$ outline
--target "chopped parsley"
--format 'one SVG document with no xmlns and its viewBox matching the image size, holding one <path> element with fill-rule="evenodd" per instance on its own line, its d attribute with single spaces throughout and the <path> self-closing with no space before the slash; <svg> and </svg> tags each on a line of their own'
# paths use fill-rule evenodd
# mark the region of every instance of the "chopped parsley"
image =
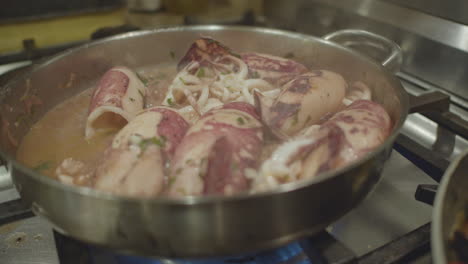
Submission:
<svg viewBox="0 0 468 264">
<path fill-rule="evenodd" d="M 242 117 L 238 117 L 237 119 L 237 123 L 240 125 L 244 125 L 245 123 L 244 119 Z"/>
<path fill-rule="evenodd" d="M 184 85 L 188 85 L 188 83 L 183 79 L 181 78 L 183 77 L 179 77 L 179 79 Z"/>
<path fill-rule="evenodd" d="M 175 58 L 175 52 L 174 51 L 170 51 L 169 54 L 172 60 L 173 59 Z"/>
<path fill-rule="evenodd" d="M 143 152 L 151 145 L 156 145 L 160 147 L 164 147 L 165 146 L 166 138 L 164 137 L 159 138 L 155 137 L 151 137 L 153 138 L 144 139 L 139 142 L 139 146 L 141 150 L 141 152 Z"/>
<path fill-rule="evenodd" d="M 197 72 L 196 75 L 198 78 L 202 78 L 205 77 L 205 71 L 203 67 L 200 67 Z"/>
<path fill-rule="evenodd" d="M 175 175 L 179 175 L 183 170 L 183 168 L 178 168 L 177 170 L 176 168 Z"/>
<path fill-rule="evenodd" d="M 144 85 L 147 86 L 148 82 L 148 80 L 140 75 L 141 74 L 136 73 L 138 74 L 136 74 L 137 76 Z"/>
<path fill-rule="evenodd" d="M 136 100 L 134 98 L 130 97 L 130 99 L 129 97 L 130 101 L 134 102 Z"/>
<path fill-rule="evenodd" d="M 168 97 L 167 102 L 169 106 L 174 106 L 175 104 L 172 99 L 173 98 L 169 98 Z"/>
<path fill-rule="evenodd" d="M 52 163 L 51 161 L 44 161 L 40 163 L 37 166 L 33 167 L 33 170 L 39 173 L 43 172 L 45 170 L 49 169 L 51 167 Z"/>
</svg>

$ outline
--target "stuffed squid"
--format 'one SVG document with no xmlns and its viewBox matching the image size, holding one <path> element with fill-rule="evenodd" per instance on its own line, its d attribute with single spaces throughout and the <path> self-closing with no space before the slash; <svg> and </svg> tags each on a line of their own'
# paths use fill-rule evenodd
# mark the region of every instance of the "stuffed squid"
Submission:
<svg viewBox="0 0 468 264">
<path fill-rule="evenodd" d="M 178 197 L 188 195 L 219 194 L 229 195 L 248 190 L 250 186 L 249 173 L 257 169 L 257 162 L 263 139 L 262 126 L 253 106 L 242 102 L 233 102 L 212 110 L 203 115 L 188 131 L 186 135 L 176 150 L 171 166 L 168 194 L 174 197 Z"/>
<path fill-rule="evenodd" d="M 106 131 L 110 129 L 119 129 L 134 118 L 136 114 L 144 108 L 144 99 L 147 92 L 145 86 L 134 72 L 125 67 L 114 67 L 105 73 L 100 80 L 93 93 L 89 107 L 85 131 L 85 137 L 89 139 L 97 132 L 101 130 Z"/>
</svg>

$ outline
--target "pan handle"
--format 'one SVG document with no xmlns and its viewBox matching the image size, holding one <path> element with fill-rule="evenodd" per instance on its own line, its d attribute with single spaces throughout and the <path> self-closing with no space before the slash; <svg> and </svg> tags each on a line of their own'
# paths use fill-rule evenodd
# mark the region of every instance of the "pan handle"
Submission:
<svg viewBox="0 0 468 264">
<path fill-rule="evenodd" d="M 322 37 L 325 40 L 334 42 L 346 47 L 353 49 L 370 57 L 380 62 L 385 67 L 392 72 L 395 73 L 399 71 L 403 61 L 403 54 L 401 48 L 395 42 L 380 35 L 367 31 L 359 29 L 345 29 L 343 30 L 339 30 L 328 34 Z"/>
</svg>

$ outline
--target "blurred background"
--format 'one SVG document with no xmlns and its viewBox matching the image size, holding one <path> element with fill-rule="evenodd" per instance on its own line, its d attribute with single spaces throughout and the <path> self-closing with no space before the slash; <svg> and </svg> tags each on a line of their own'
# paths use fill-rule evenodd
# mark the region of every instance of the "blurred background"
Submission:
<svg viewBox="0 0 468 264">
<path fill-rule="evenodd" d="M 215 1 L 207 0 L 192 1 L 180 0 L 86 0 L 40 0 L 34 1 L 26 0 L 6 1 L 0 11 L 0 53 L 14 52 L 23 49 L 23 40 L 27 39 L 34 40 L 35 47 L 40 48 L 88 40 L 97 31 L 101 32 L 109 30 L 102 35 L 131 30 L 152 28 L 175 25 L 209 23 L 235 23 L 243 19 L 246 12 L 254 12 L 256 16 L 262 12 L 262 1 L 258 0 L 251 1 L 241 0 L 219 0 Z M 112 29 L 108 27 L 116 27 Z"/>
<path fill-rule="evenodd" d="M 468 0 L 345 0 L 292 0 L 288 1 L 274 0 L 82 0 L 57 0 L 17 0 L 3 2 L 0 11 L 0 74 L 12 68 L 11 63 L 16 66 L 28 63 L 91 40 L 129 31 L 181 25 L 206 24 L 233 24 L 280 28 L 318 36 L 340 29 L 349 28 L 359 28 L 371 31 L 391 39 L 398 43 L 404 51 L 404 59 L 402 72 L 425 81 L 465 100 L 468 99 L 468 91 L 465 87 L 468 82 L 468 75 L 464 74 L 468 66 Z"/>
</svg>

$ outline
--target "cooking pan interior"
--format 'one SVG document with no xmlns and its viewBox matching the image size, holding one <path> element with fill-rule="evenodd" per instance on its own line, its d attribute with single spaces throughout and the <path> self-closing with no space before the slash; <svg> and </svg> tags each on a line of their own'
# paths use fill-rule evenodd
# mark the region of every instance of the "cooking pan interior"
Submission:
<svg viewBox="0 0 468 264">
<path fill-rule="evenodd" d="M 253 51 L 282 56 L 290 56 L 312 69 L 325 69 L 335 71 L 343 75 L 348 82 L 361 81 L 365 82 L 373 90 L 373 99 L 384 106 L 396 125 L 400 122 L 402 105 L 400 92 L 396 87 L 393 79 L 386 78 L 387 74 L 382 74 L 383 68 L 379 67 L 370 67 L 373 63 L 361 57 L 351 55 L 344 49 L 336 45 L 325 44 L 322 40 L 297 34 L 265 29 L 225 28 L 215 26 L 181 28 L 155 31 L 137 32 L 129 33 L 94 43 L 63 53 L 44 63 L 36 65 L 33 71 L 2 88 L 0 92 L 0 99 L 2 103 L 1 115 L 4 120 L 1 144 L 3 150 L 14 156 L 17 144 L 12 144 L 13 141 L 19 142 L 34 122 L 50 109 L 67 98 L 93 86 L 102 75 L 106 71 L 113 66 L 124 65 L 136 70 L 163 64 L 176 64 L 194 40 L 202 36 L 216 39 L 238 52 Z M 41 100 L 43 104 L 35 108 L 28 122 L 15 123 L 24 113 L 24 103 L 21 99 L 28 89 L 36 93 Z M 9 123 L 10 137 L 6 133 L 5 123 Z"/>
</svg>

